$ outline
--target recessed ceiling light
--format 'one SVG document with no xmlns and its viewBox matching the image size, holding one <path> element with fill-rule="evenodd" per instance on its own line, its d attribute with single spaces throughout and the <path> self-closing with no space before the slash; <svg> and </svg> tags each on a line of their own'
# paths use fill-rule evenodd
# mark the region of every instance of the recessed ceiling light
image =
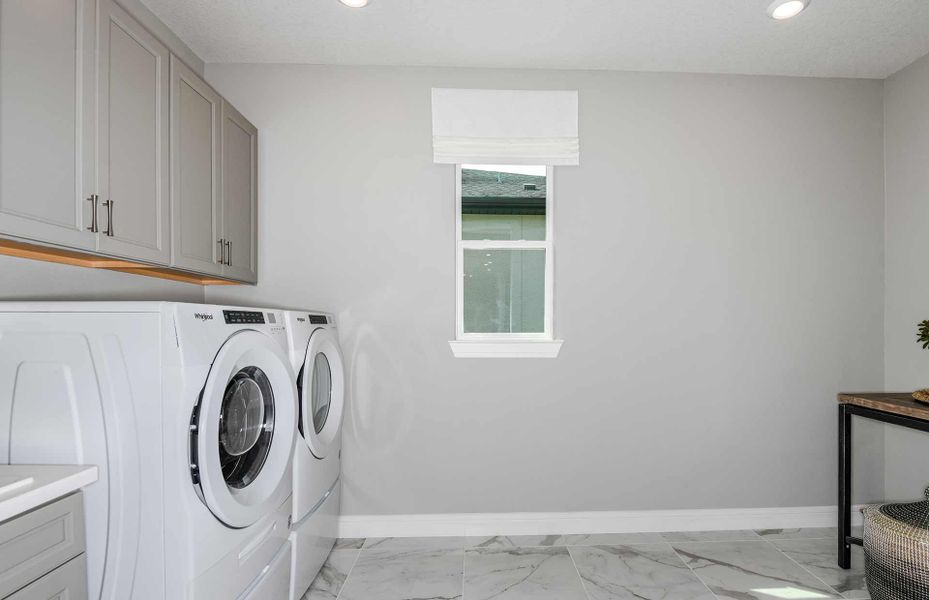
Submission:
<svg viewBox="0 0 929 600">
<path fill-rule="evenodd" d="M 345 5 L 354 8 L 362 8 L 368 4 L 368 0 L 339 0 Z"/>
<path fill-rule="evenodd" d="M 776 0 L 768 7 L 768 15 L 775 20 L 783 20 L 791 18 L 802 12 L 809 4 L 809 0 Z"/>
</svg>

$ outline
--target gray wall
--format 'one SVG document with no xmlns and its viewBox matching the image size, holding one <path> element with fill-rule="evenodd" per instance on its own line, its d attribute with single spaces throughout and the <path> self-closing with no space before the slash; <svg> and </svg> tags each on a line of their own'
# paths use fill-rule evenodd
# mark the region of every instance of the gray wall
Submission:
<svg viewBox="0 0 929 600">
<path fill-rule="evenodd" d="M 835 392 L 882 387 L 883 380 L 883 221 L 882 82 L 876 81 L 586 72 L 247 65 L 207 65 L 207 78 L 260 128 L 260 287 L 207 289 L 206 300 L 331 309 L 338 314 L 350 376 L 344 448 L 345 514 L 598 510 L 834 505 Z M 566 343 L 556 360 L 455 360 L 446 342 L 454 336 L 454 169 L 431 161 L 430 90 L 431 86 L 579 89 L 582 166 L 558 168 L 555 182 L 556 332 Z M 882 497 L 883 438 L 879 428 L 859 440 L 858 500 Z"/>
<path fill-rule="evenodd" d="M 885 363 L 885 389 L 906 391 L 929 386 L 929 351 L 923 350 L 915 341 L 918 322 L 929 318 L 929 212 L 929 57 L 925 57 L 885 81 L 886 225 Z M 929 481 L 929 437 L 923 434 L 888 426 L 886 438 L 886 493 L 889 498 L 917 498 Z"/>
</svg>

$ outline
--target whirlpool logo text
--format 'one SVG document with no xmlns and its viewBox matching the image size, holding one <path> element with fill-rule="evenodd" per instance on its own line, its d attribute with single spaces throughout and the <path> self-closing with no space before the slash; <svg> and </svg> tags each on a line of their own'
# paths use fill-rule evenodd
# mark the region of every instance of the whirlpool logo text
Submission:
<svg viewBox="0 0 929 600">
<path fill-rule="evenodd" d="M 195 319 L 203 321 L 213 320 L 213 318 L 214 318 L 212 314 L 202 313 L 195 313 L 194 315 Z"/>
</svg>

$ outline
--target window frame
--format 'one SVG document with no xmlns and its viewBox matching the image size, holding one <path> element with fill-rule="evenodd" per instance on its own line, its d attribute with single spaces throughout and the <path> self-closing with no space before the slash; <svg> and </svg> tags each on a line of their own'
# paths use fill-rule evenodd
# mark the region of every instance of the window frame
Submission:
<svg viewBox="0 0 929 600">
<path fill-rule="evenodd" d="M 462 164 L 458 163 L 455 170 L 456 192 L 455 216 L 456 228 L 456 341 L 460 344 L 451 343 L 456 356 L 552 356 L 556 355 L 562 342 L 554 340 L 554 210 L 554 166 L 545 164 L 546 176 L 545 240 L 462 240 Z M 484 333 L 464 331 L 464 250 L 496 250 L 515 249 L 543 250 L 545 254 L 544 287 L 544 319 L 542 332 L 516 332 Z M 548 350 L 535 344 L 539 342 L 557 343 L 557 347 Z M 525 342 L 532 343 L 531 347 L 525 346 Z"/>
</svg>

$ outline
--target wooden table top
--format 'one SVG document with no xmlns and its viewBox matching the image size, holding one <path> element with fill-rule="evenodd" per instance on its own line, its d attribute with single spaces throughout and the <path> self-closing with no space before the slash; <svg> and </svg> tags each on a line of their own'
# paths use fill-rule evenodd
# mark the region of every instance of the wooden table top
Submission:
<svg viewBox="0 0 929 600">
<path fill-rule="evenodd" d="M 898 393 L 877 392 L 873 393 L 838 393 L 838 403 L 849 404 L 923 420 L 929 421 L 929 404 L 920 402 L 913 399 L 910 393 Z"/>
</svg>

